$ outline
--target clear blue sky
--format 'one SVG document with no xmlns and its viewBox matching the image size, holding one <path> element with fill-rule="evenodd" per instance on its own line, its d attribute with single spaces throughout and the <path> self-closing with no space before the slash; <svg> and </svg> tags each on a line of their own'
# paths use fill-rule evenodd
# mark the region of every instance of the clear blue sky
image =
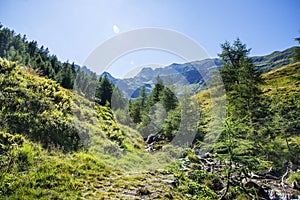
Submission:
<svg viewBox="0 0 300 200">
<path fill-rule="evenodd" d="M 252 49 L 251 55 L 262 55 L 270 53 L 276 50 L 282 50 L 298 44 L 292 39 L 299 36 L 300 24 L 300 17 L 299 12 L 300 0 L 194 0 L 109 0 L 104 1 L 93 0 L 0 0 L 0 21 L 4 26 L 14 29 L 17 33 L 26 34 L 28 39 L 37 40 L 39 44 L 48 47 L 51 54 L 55 54 L 63 61 L 68 60 L 82 65 L 89 53 L 106 40 L 116 35 L 113 29 L 114 24 L 118 27 L 120 33 L 138 28 L 149 27 L 158 27 L 176 30 L 190 37 L 203 46 L 211 57 L 216 57 L 221 50 L 220 44 L 227 40 L 232 41 L 238 37 Z M 152 63 L 167 64 L 183 61 L 173 56 L 155 56 L 158 52 L 150 54 L 144 58 L 139 54 L 115 63 L 115 69 L 110 69 L 115 76 L 121 76 L 125 69 L 116 67 L 118 65 L 142 65 Z"/>
</svg>

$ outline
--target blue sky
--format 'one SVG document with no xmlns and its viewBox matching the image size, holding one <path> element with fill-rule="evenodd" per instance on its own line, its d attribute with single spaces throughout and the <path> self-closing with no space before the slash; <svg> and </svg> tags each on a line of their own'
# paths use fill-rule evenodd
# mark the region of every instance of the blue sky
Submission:
<svg viewBox="0 0 300 200">
<path fill-rule="evenodd" d="M 282 50 L 298 44 L 292 39 L 299 37 L 300 25 L 300 17 L 299 12 L 300 0 L 196 0 L 141 0 L 113 0 L 109 1 L 89 0 L 54 0 L 50 1 L 42 0 L 0 0 L 0 21 L 4 26 L 14 29 L 17 33 L 26 34 L 28 39 L 37 40 L 39 44 L 48 47 L 51 54 L 55 54 L 63 61 L 68 60 L 82 65 L 91 52 L 103 42 L 116 35 L 118 31 L 123 32 L 146 27 L 154 27 L 165 28 L 177 31 L 193 39 L 206 50 L 211 57 L 216 57 L 221 50 L 219 45 L 227 40 L 232 41 L 238 37 L 252 49 L 251 55 L 265 55 L 277 50 Z M 125 56 L 116 61 L 108 70 L 116 76 L 122 76 L 135 67 L 154 63 L 161 65 L 165 65 L 175 62 L 184 62 L 180 57 L 164 53 L 146 51 Z"/>
</svg>

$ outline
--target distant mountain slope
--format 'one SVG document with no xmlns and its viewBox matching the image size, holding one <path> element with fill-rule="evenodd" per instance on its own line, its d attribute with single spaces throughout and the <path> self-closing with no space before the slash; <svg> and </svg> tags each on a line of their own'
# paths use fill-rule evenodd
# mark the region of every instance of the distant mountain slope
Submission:
<svg viewBox="0 0 300 200">
<path fill-rule="evenodd" d="M 106 72 L 104 72 L 99 76 L 102 77 L 106 76 L 112 83 L 117 84 L 115 83 L 119 80 L 118 79 L 113 77 L 110 73 Z"/>
<path fill-rule="evenodd" d="M 264 56 L 256 56 L 252 57 L 252 59 L 255 65 L 264 72 L 268 72 L 272 70 L 276 69 L 289 64 L 293 62 L 293 55 L 296 48 L 297 47 L 292 47 L 282 51 L 276 51 L 268 55 Z"/>
<path fill-rule="evenodd" d="M 215 66 L 219 67 L 220 63 L 218 59 L 206 59 L 206 60 L 191 62 L 183 64 L 172 64 L 163 68 L 158 68 L 154 69 L 150 68 L 143 68 L 134 78 L 120 79 L 117 81 L 117 85 L 120 89 L 123 92 L 129 97 L 133 98 L 137 97 L 139 88 L 144 85 L 147 90 L 151 90 L 156 82 L 156 77 L 159 76 L 163 80 L 165 85 L 176 85 L 178 92 L 182 92 L 182 88 L 185 87 L 185 89 L 191 93 L 194 93 L 203 89 L 204 79 L 208 73 L 208 69 Z"/>
<path fill-rule="evenodd" d="M 127 97 L 134 98 L 138 96 L 141 86 L 146 86 L 147 90 L 151 91 L 155 83 L 157 75 L 159 75 L 166 85 L 174 84 L 182 88 L 183 87 L 191 93 L 194 94 L 204 89 L 205 78 L 209 79 L 209 76 L 207 76 L 211 68 L 220 68 L 222 63 L 221 59 L 215 58 L 213 59 L 207 59 L 200 61 L 195 61 L 182 64 L 178 64 L 174 63 L 170 65 L 165 67 L 152 69 L 151 67 L 144 68 L 135 76 L 131 78 L 121 79 L 113 79 L 119 88 L 125 93 Z M 267 72 L 276 69 L 293 62 L 293 54 L 296 47 L 292 47 L 283 51 L 276 51 L 268 55 L 264 56 L 257 56 L 251 57 L 255 65 L 264 72 Z"/>
<path fill-rule="evenodd" d="M 81 66 L 76 64 L 74 66 L 76 71 L 77 70 L 79 69 L 89 75 L 93 74 L 94 72 L 85 66 Z"/>
</svg>

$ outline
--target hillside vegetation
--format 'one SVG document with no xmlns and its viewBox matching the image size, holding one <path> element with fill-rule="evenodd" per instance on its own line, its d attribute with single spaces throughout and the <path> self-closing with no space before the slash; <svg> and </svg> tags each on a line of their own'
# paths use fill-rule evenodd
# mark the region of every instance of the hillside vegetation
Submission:
<svg viewBox="0 0 300 200">
<path fill-rule="evenodd" d="M 268 55 L 264 56 L 256 56 L 252 57 L 252 61 L 254 62 L 255 66 L 257 66 L 261 71 L 266 72 L 277 69 L 281 67 L 289 64 L 294 62 L 293 57 L 294 54 L 297 47 L 293 47 L 282 51 L 276 51 Z"/>
<path fill-rule="evenodd" d="M 75 71 L 75 64 L 60 63 L 55 56 L 50 56 L 48 50 L 43 47 L 38 48 L 36 41 L 28 42 L 27 39 L 0 25 L 0 195 L 1 199 L 170 199 L 263 199 L 300 198 L 300 135 L 300 62 L 291 64 L 294 51 L 299 54 L 300 48 L 290 48 L 282 53 L 276 52 L 264 57 L 249 58 L 250 49 L 238 39 L 231 45 L 228 41 L 221 45 L 222 50 L 219 61 L 222 65 L 219 69 L 223 84 L 214 77 L 208 80 L 214 86 L 191 97 L 186 90 L 180 91 L 180 95 L 176 94 L 176 84 L 168 84 L 158 75 L 151 91 L 144 86 L 137 90 L 138 94 L 127 103 L 118 87 L 105 74 L 98 79 L 96 75 L 79 69 Z M 196 76 L 188 65 L 183 69 L 177 64 L 178 71 L 188 69 L 190 77 Z M 217 105 L 224 105 L 225 112 L 218 110 Z M 190 82 L 198 86 L 201 82 Z"/>
<path fill-rule="evenodd" d="M 5 198 L 45 198 L 72 199 L 80 197 L 91 199 L 112 198 L 136 199 L 145 198 L 162 198 L 187 199 L 205 197 L 211 199 L 218 199 L 226 182 L 223 175 L 226 171 L 226 166 L 214 175 L 208 169 L 204 161 L 214 162 L 218 160 L 223 161 L 227 159 L 226 141 L 222 140 L 214 147 L 215 156 L 204 159 L 198 157 L 191 151 L 186 151 L 180 161 L 170 160 L 175 163 L 168 166 L 164 165 L 158 170 L 151 170 L 151 166 L 155 169 L 161 164 L 156 159 L 169 159 L 164 154 L 152 156 L 145 152 L 142 137 L 135 130 L 117 123 L 112 112 L 108 107 L 96 105 L 80 96 L 61 87 L 51 80 L 35 75 L 31 68 L 21 67 L 14 63 L 1 59 L 1 115 L 1 196 Z M 262 86 L 263 94 L 266 104 L 271 106 L 275 100 L 276 105 L 280 104 L 285 111 L 282 116 L 293 125 L 293 130 L 299 130 L 299 86 L 299 62 L 262 75 L 265 82 Z M 236 139 L 236 144 L 233 149 L 236 157 L 242 158 L 245 153 L 259 156 L 250 162 L 250 170 L 255 173 L 272 166 L 278 169 L 274 174 L 280 176 L 283 162 L 290 159 L 290 152 L 299 157 L 299 135 L 290 133 L 286 138 L 283 131 L 266 140 L 265 144 L 261 146 L 265 154 L 250 152 L 255 150 L 252 139 Z M 209 90 L 197 94 L 205 110 L 210 111 Z M 290 173 L 290 185 L 294 180 L 299 185 L 299 173 Z M 232 194 L 246 198 L 241 189 L 235 188 L 240 192 Z M 294 157 L 293 164 L 297 164 L 298 157 Z M 290 151 L 286 144 L 286 139 L 289 141 Z"/>
<path fill-rule="evenodd" d="M 1 178 L 0 194 L 1 198 L 17 199 L 21 197 L 25 199 L 75 199 L 81 197 L 90 199 L 125 198 L 129 199 L 146 197 L 157 198 L 171 198 L 182 199 L 187 198 L 182 194 L 189 193 L 186 180 L 179 184 L 182 188 L 174 189 L 170 182 L 175 182 L 175 175 L 163 167 L 172 162 L 168 156 L 148 154 L 144 149 L 143 138 L 135 131 L 128 127 L 117 124 L 109 107 L 97 105 L 70 91 L 63 88 L 53 81 L 36 75 L 31 68 L 22 67 L 15 63 L 0 58 L 1 111 L 0 150 L 1 158 L 0 162 Z M 207 188 L 203 187 L 203 193 L 209 192 L 213 196 L 217 196 Z M 158 168 L 162 166 L 160 171 L 150 170 Z"/>
</svg>

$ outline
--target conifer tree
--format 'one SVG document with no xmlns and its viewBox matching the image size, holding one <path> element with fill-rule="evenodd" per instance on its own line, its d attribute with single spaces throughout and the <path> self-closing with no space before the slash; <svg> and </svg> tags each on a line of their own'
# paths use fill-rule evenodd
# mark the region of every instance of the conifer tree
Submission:
<svg viewBox="0 0 300 200">
<path fill-rule="evenodd" d="M 171 110 L 176 108 L 178 101 L 176 96 L 168 87 L 164 87 L 164 88 L 161 95 L 161 101 L 163 105 L 167 112 Z"/>
<path fill-rule="evenodd" d="M 97 87 L 95 96 L 96 102 L 103 106 L 105 106 L 107 101 L 111 106 L 111 100 L 113 91 L 113 87 L 114 87 L 112 83 L 108 78 L 107 76 L 102 77 L 104 78 L 99 79 L 99 83 Z"/>
<path fill-rule="evenodd" d="M 154 88 L 150 97 L 150 105 L 154 105 L 156 103 L 160 100 L 160 95 L 164 88 L 163 81 L 160 77 L 159 74 L 156 79 L 156 83 Z"/>
<path fill-rule="evenodd" d="M 140 97 L 139 97 L 141 102 L 141 106 L 143 109 L 146 105 L 147 96 L 146 91 L 146 87 L 144 85 L 141 87 L 140 93 Z"/>
<path fill-rule="evenodd" d="M 254 65 L 252 61 L 248 56 L 250 49 L 247 49 L 245 44 L 243 44 L 238 38 L 232 45 L 228 42 L 221 44 L 222 52 L 219 56 L 220 56 L 223 62 L 222 67 L 220 71 L 225 87 L 229 101 L 229 103 L 232 108 L 232 114 L 233 119 L 238 120 L 244 120 L 248 121 L 252 126 L 261 116 L 261 114 L 257 108 L 260 106 L 260 97 L 261 91 L 258 85 L 263 82 L 261 77 L 261 73 Z"/>
<path fill-rule="evenodd" d="M 130 116 L 132 119 L 135 124 L 136 122 L 136 124 L 141 122 L 141 110 L 140 101 L 138 100 L 133 100 L 129 101 L 129 106 Z"/>
<path fill-rule="evenodd" d="M 122 95 L 120 89 L 118 87 L 114 87 L 112 95 L 111 102 L 112 102 L 111 107 L 113 110 L 122 109 L 124 108 L 126 104 L 125 100 Z"/>
</svg>

